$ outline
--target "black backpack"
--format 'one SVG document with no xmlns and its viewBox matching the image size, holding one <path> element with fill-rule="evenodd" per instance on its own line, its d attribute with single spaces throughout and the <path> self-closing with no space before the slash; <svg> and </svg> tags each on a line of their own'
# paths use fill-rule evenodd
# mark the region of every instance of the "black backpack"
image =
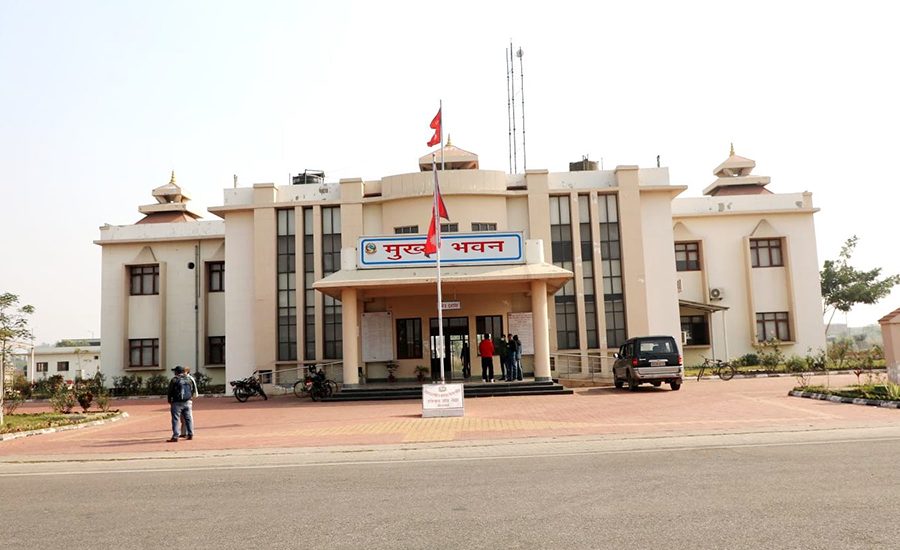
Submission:
<svg viewBox="0 0 900 550">
<path fill-rule="evenodd" d="M 190 401 L 193 396 L 193 390 L 191 382 L 187 377 L 175 377 L 175 394 L 173 400 L 175 402 L 183 402 Z"/>
</svg>

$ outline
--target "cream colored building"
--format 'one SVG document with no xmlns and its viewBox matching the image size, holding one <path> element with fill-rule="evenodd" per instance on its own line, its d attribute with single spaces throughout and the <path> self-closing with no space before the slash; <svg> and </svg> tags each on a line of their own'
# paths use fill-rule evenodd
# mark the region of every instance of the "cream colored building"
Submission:
<svg viewBox="0 0 900 550">
<path fill-rule="evenodd" d="M 479 334 L 517 333 L 525 343 L 524 371 L 539 380 L 559 376 L 561 369 L 610 377 L 608 358 L 628 336 L 666 334 L 689 339 L 685 352 L 688 365 L 701 355 L 736 356 L 751 350 L 759 329 L 766 338 L 782 330 L 788 354 L 824 346 L 811 195 L 768 193 L 768 179 L 750 175 L 754 162 L 732 155 L 715 171 L 718 178 L 702 198 L 676 199 L 687 187 L 670 184 L 668 169 L 625 166 L 603 171 L 590 161 L 573 163 L 567 173 L 532 169 L 521 175 L 480 169 L 477 155 L 448 144 L 439 183 L 451 220 L 444 228 L 443 297 L 448 376 L 459 379 L 463 345 L 468 344 L 473 379 L 480 378 Z M 294 185 L 261 184 L 224 190 L 224 204 L 208 209 L 223 221 L 200 221 L 175 181 L 154 191 L 158 204 L 140 208 L 146 218 L 131 226 L 103 226 L 98 244 L 103 246 L 103 351 L 105 372 L 148 372 L 197 363 L 219 383 L 258 371 L 285 372 L 275 379 L 289 382 L 299 365 L 330 364 L 330 374 L 349 385 L 387 379 L 389 366 L 399 379 L 414 379 L 418 365 L 430 371 L 438 348 L 435 270 L 419 248 L 430 223 L 433 181 L 430 153 L 419 160 L 419 171 L 367 181 L 353 177 L 330 183 L 317 174 L 301 174 Z M 212 280 L 227 273 L 228 287 L 211 291 Z M 757 265 L 764 239 L 767 265 Z M 224 364 L 209 357 L 224 348 Z"/>
<path fill-rule="evenodd" d="M 83 346 L 71 347 L 35 346 L 33 357 L 29 354 L 25 368 L 25 374 L 29 381 L 33 381 L 61 374 L 66 380 L 74 380 L 78 378 L 88 378 L 101 370 L 101 342 L 95 341 Z"/>
<path fill-rule="evenodd" d="M 900 384 L 900 309 L 897 309 L 878 320 L 881 326 L 885 359 L 889 378 L 894 384 Z"/>
</svg>

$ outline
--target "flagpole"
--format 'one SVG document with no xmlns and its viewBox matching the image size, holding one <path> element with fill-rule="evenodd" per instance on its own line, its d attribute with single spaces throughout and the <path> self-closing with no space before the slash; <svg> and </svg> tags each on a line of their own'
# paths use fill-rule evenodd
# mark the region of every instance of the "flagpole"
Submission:
<svg viewBox="0 0 900 550">
<path fill-rule="evenodd" d="M 435 155 L 433 153 L 433 170 L 435 178 L 434 185 L 435 187 L 433 195 L 433 218 L 435 225 L 436 243 L 437 287 L 438 333 L 438 357 L 440 364 L 441 384 L 445 383 L 445 377 L 444 362 L 445 350 L 443 328 L 442 301 L 441 269 L 440 234 L 440 227 L 441 221 L 437 198 L 438 178 Z"/>
<path fill-rule="evenodd" d="M 441 115 L 441 119 L 439 127 L 440 129 L 441 151 L 441 168 L 442 172 L 445 168 L 444 163 L 444 151 L 443 128 L 443 121 L 442 104 L 442 100 L 439 100 L 439 112 Z"/>
</svg>

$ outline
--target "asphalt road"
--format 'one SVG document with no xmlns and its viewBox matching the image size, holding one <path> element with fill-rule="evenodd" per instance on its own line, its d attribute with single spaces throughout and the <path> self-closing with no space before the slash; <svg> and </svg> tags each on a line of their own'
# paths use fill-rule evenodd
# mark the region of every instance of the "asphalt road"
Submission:
<svg viewBox="0 0 900 550">
<path fill-rule="evenodd" d="M 56 548 L 176 549 L 317 548 L 415 549 L 460 548 L 671 549 L 898 548 L 900 540 L 896 522 L 900 504 L 900 427 L 701 436 L 555 439 L 464 444 L 199 454 L 194 458 L 0 463 L 0 512 L 3 547 L 22 550 Z"/>
</svg>

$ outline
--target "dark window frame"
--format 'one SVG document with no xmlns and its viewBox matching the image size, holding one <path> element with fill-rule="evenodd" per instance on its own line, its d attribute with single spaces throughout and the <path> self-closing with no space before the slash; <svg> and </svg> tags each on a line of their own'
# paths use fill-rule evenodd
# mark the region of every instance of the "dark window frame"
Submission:
<svg viewBox="0 0 900 550">
<path fill-rule="evenodd" d="M 607 343 L 607 347 L 613 348 L 628 340 L 627 327 L 625 287 L 623 277 L 623 251 L 621 245 L 621 239 L 619 222 L 618 199 L 617 194 L 599 194 L 597 198 L 599 215 L 601 264 L 600 269 L 603 293 Z"/>
<path fill-rule="evenodd" d="M 590 195 L 582 194 L 578 196 L 578 205 L 582 263 L 582 274 L 585 308 L 585 324 L 588 349 L 599 349 L 600 344 L 599 340 L 597 308 L 595 291 L 596 273 L 594 259 L 594 251 L 590 210 Z"/>
<path fill-rule="evenodd" d="M 296 253 L 296 212 L 294 208 L 276 210 L 276 277 L 277 299 L 276 326 L 277 360 L 282 361 L 289 361 L 297 359 Z"/>
<path fill-rule="evenodd" d="M 224 261 L 217 261 L 215 262 L 207 262 L 207 279 L 208 287 L 207 292 L 224 292 L 225 288 L 225 266 Z"/>
<path fill-rule="evenodd" d="M 493 222 L 472 222 L 471 227 L 473 232 L 497 232 L 497 223 Z"/>
<path fill-rule="evenodd" d="M 441 223 L 441 233 L 454 233 L 459 231 L 457 222 L 450 223 Z"/>
<path fill-rule="evenodd" d="M 207 365 L 225 365 L 225 336 L 209 336 L 207 339 Z"/>
<path fill-rule="evenodd" d="M 701 271 L 702 267 L 700 259 L 700 241 L 675 242 L 676 266 L 676 271 L 681 272 Z M 678 257 L 679 253 L 684 253 L 684 259 L 680 261 Z"/>
<path fill-rule="evenodd" d="M 56 371 L 59 372 L 69 372 L 70 370 L 70 362 L 68 361 L 57 361 L 56 364 Z"/>
<path fill-rule="evenodd" d="M 477 339 L 476 349 L 482 340 L 485 334 L 490 334 L 492 341 L 500 336 L 503 332 L 503 315 L 484 315 L 482 316 L 476 316 L 476 320 L 475 324 L 476 328 L 476 341 Z"/>
<path fill-rule="evenodd" d="M 764 239 L 750 239 L 751 267 L 756 268 L 784 267 L 784 250 L 783 243 L 781 238 L 766 238 Z"/>
<path fill-rule="evenodd" d="M 680 315 L 681 330 L 688 333 L 689 336 L 684 345 L 689 346 L 710 346 L 709 321 L 707 314 Z M 701 336 L 698 339 L 697 335 Z"/>
<path fill-rule="evenodd" d="M 789 312 L 756 312 L 756 339 L 760 342 L 768 342 L 773 341 L 777 338 L 781 342 L 791 342 L 790 323 L 790 319 Z"/>
<path fill-rule="evenodd" d="M 571 199 L 569 195 L 554 195 L 549 198 L 550 210 L 551 250 L 552 261 L 554 265 L 574 272 L 574 245 L 572 231 L 573 218 L 571 204 Z M 554 311 L 556 323 L 557 349 L 562 350 L 579 349 L 580 345 L 579 336 L 579 323 L 574 279 L 570 279 L 554 296 Z M 557 223 L 553 223 L 555 214 Z"/>
<path fill-rule="evenodd" d="M 423 359 L 422 325 L 422 318 L 405 318 L 396 320 L 396 333 L 397 359 Z M 409 333 L 412 332 L 411 339 Z"/>
<path fill-rule="evenodd" d="M 129 292 L 130 296 L 159 295 L 159 272 L 160 274 L 159 264 L 147 264 L 145 265 L 137 265 L 129 266 L 130 281 Z M 150 285 L 145 285 L 145 277 L 149 275 L 152 277 Z M 150 286 L 149 290 L 144 286 Z"/>
<path fill-rule="evenodd" d="M 159 338 L 154 339 L 129 339 L 129 368 L 146 368 L 159 367 Z M 144 363 L 144 350 L 150 349 L 151 361 L 147 364 Z M 134 358 L 134 354 L 135 350 L 139 350 L 139 361 L 135 365 Z"/>
<path fill-rule="evenodd" d="M 342 244 L 342 232 L 340 206 L 329 206 L 321 208 L 321 224 L 323 248 L 322 267 L 323 278 L 340 270 L 340 252 Z M 343 358 L 342 309 L 342 305 L 340 301 L 328 295 L 323 295 L 323 324 L 324 328 L 323 347 L 323 359 L 339 360 Z"/>
<path fill-rule="evenodd" d="M 419 225 L 408 225 L 406 226 L 400 226 L 394 227 L 394 234 L 419 234 Z"/>
<path fill-rule="evenodd" d="M 43 372 L 44 373 L 48 373 L 49 371 L 49 362 L 36 362 L 35 365 L 35 372 L 39 373 Z"/>
</svg>

